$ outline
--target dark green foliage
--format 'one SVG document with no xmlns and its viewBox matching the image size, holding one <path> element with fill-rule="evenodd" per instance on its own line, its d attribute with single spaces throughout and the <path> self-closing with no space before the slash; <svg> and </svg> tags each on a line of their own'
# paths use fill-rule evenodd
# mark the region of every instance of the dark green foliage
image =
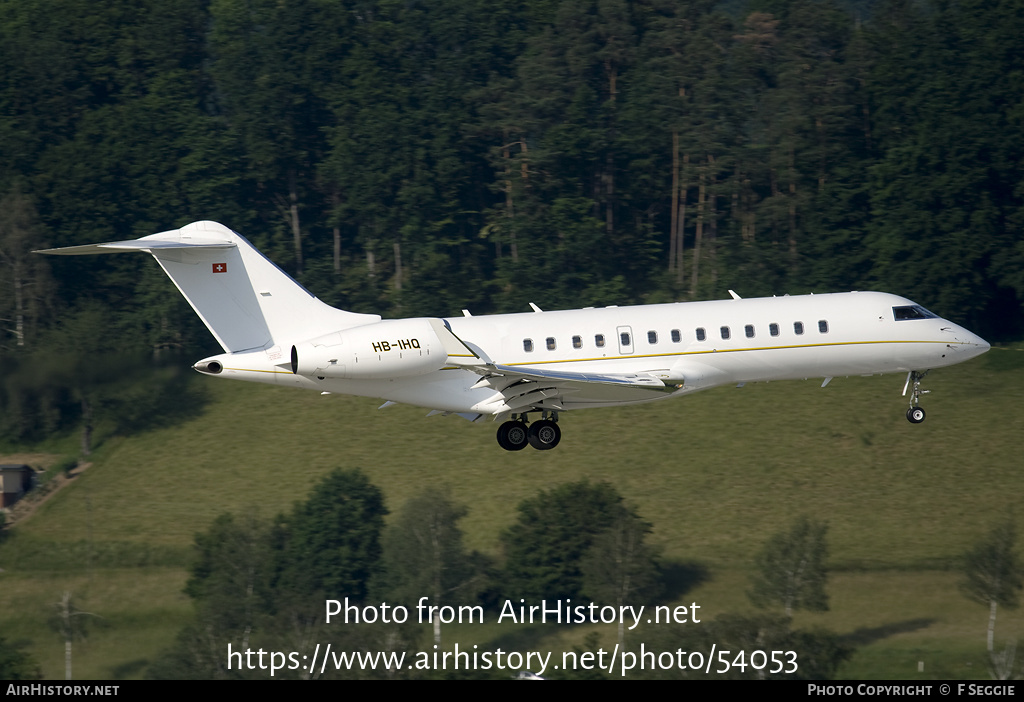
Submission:
<svg viewBox="0 0 1024 702">
<path fill-rule="evenodd" d="M 39 219 L 32 199 L 23 193 L 21 183 L 15 182 L 14 187 L 0 198 L 0 282 L 0 320 L 4 320 L 0 333 L 0 352 L 19 351 L 33 348 L 44 325 L 42 319 L 51 311 L 52 282 L 49 276 L 49 266 L 43 257 L 35 255 L 30 251 L 42 238 Z"/>
<path fill-rule="evenodd" d="M 985 310 L 994 303 L 994 289 L 1014 267 L 993 269 L 993 262 L 1003 261 L 1019 239 L 1021 141 L 1013 133 L 1019 130 L 1021 96 L 1013 78 L 1021 60 L 1010 37 L 1024 30 L 1024 18 L 1017 3 L 943 3 L 930 10 L 916 3 L 894 2 L 884 5 L 869 31 L 877 56 L 870 80 L 875 87 L 879 157 L 872 166 L 872 218 L 865 243 L 877 253 L 875 280 L 891 289 L 900 284 L 907 294 L 929 300 L 934 309 L 977 326 L 985 334 Z"/>
<path fill-rule="evenodd" d="M 567 665 L 558 670 L 551 669 L 545 673 L 548 679 L 565 680 L 609 680 L 609 676 L 599 666 Z M 584 639 L 582 646 L 576 645 L 572 646 L 571 653 L 576 656 L 575 660 L 579 661 L 587 653 L 594 654 L 602 648 L 600 635 L 596 632 L 590 632 Z"/>
<path fill-rule="evenodd" d="M 9 440 L 20 441 L 34 441 L 69 427 L 78 416 L 78 408 L 71 397 L 70 389 L 55 376 L 55 363 L 50 354 L 26 354 L 22 355 L 2 354 L 0 358 L 0 433 Z"/>
<path fill-rule="evenodd" d="M 659 628 L 647 644 L 648 649 L 691 652 L 696 651 L 709 655 L 713 645 L 717 654 L 708 673 L 706 658 L 703 669 L 695 668 L 656 671 L 651 677 L 671 679 L 759 679 L 825 680 L 834 678 L 838 667 L 852 656 L 854 650 L 835 634 L 824 630 L 794 630 L 788 617 L 772 615 L 745 616 L 724 614 L 711 621 L 703 621 L 698 625 Z M 757 651 L 765 654 L 750 655 Z"/>
<path fill-rule="evenodd" d="M 428 596 L 434 605 L 465 603 L 471 599 L 464 595 L 473 589 L 475 582 L 475 570 L 462 542 L 462 532 L 457 523 L 469 512 L 467 508 L 454 502 L 449 491 L 429 487 L 418 496 L 408 501 L 385 532 L 383 539 L 383 574 L 380 587 L 396 602 L 413 602 L 421 596 Z"/>
<path fill-rule="evenodd" d="M 366 597 L 369 580 L 378 572 L 381 553 L 380 538 L 387 510 L 380 489 L 373 485 L 362 471 L 336 469 L 315 487 L 307 501 L 296 504 L 290 515 L 278 522 L 281 556 L 281 571 L 278 585 L 300 596 L 311 596 L 317 592 L 338 600 L 347 597 L 361 601 Z"/>
<path fill-rule="evenodd" d="M 518 521 L 501 535 L 506 560 L 504 585 L 506 596 L 517 601 L 521 598 L 532 601 L 580 597 L 585 587 L 583 561 L 596 540 L 620 520 L 639 520 L 623 503 L 623 498 L 611 484 L 606 482 L 592 483 L 585 481 L 563 484 L 520 503 Z M 605 595 L 605 579 L 595 574 L 592 589 Z"/>
<path fill-rule="evenodd" d="M 251 513 L 238 517 L 226 513 L 217 518 L 207 531 L 195 535 L 196 557 L 185 591 L 195 602 L 196 618 L 183 627 L 174 646 L 148 672 L 149 677 L 181 679 L 267 679 L 267 670 L 238 665 L 239 660 L 226 657 L 229 643 L 234 651 L 265 649 L 290 651 L 311 656 L 316 643 L 339 645 L 342 650 L 401 650 L 414 648 L 418 632 L 407 627 L 365 624 L 349 627 L 325 624 L 324 601 L 328 599 L 363 601 L 371 579 L 379 572 L 381 551 L 379 543 L 385 513 L 382 494 L 361 471 L 337 469 L 313 488 L 307 500 L 296 504 L 290 514 L 268 520 Z M 400 671 L 332 671 L 329 677 L 402 676 Z M 274 675 L 286 679 L 319 677 L 319 673 L 290 665 Z"/>
<path fill-rule="evenodd" d="M 998 606 L 1014 610 L 1019 604 L 1019 594 L 1024 585 L 1024 567 L 1015 549 L 1017 535 L 1015 521 L 1009 516 L 997 525 L 965 554 L 963 565 L 964 578 L 961 584 L 961 592 L 972 601 L 989 607 L 990 612 L 988 625 L 987 648 L 990 654 L 994 651 L 994 631 Z"/>
<path fill-rule="evenodd" d="M 580 566 L 583 577 L 583 595 L 597 603 L 612 605 L 616 607 L 651 604 L 661 589 L 662 580 L 654 550 L 643 541 L 651 529 L 651 525 L 630 512 L 623 509 L 607 529 L 595 537 Z M 621 618 L 618 623 L 618 640 L 621 645 L 625 639 L 625 626 Z"/>
<path fill-rule="evenodd" d="M 117 433 L 128 434 L 193 415 L 203 407 L 202 387 L 192 384 L 193 376 L 172 353 L 157 357 L 147 354 L 145 347 L 126 339 L 122 320 L 112 318 L 110 312 L 99 302 L 89 301 L 62 316 L 61 321 L 27 349 L 0 352 L 0 434 L 18 441 L 36 441 L 79 425 L 82 455 L 88 455 L 94 446 L 93 430 L 104 421 Z"/>
<path fill-rule="evenodd" d="M 802 515 L 790 530 L 776 534 L 768 539 L 763 550 L 756 558 L 757 574 L 748 595 L 754 605 L 765 610 L 780 606 L 788 617 L 796 610 L 828 611 L 828 596 L 825 590 L 827 575 L 825 563 L 827 556 L 827 545 L 825 540 L 827 525 Z"/>
<path fill-rule="evenodd" d="M 0 680 L 9 681 L 38 680 L 42 679 L 42 674 L 38 665 L 24 649 L 24 646 L 0 636 Z"/>
<path fill-rule="evenodd" d="M 427 597 L 427 605 L 436 607 L 470 605 L 485 586 L 485 561 L 479 553 L 470 554 L 465 551 L 458 522 L 468 513 L 467 508 L 454 502 L 448 489 L 427 488 L 419 495 L 408 501 L 385 532 L 383 540 L 382 572 L 378 585 L 382 599 L 394 603 L 418 604 L 421 597 Z M 441 620 L 436 614 L 433 621 L 435 644 L 441 644 Z"/>
<path fill-rule="evenodd" d="M 1016 535 L 1015 523 L 1011 518 L 998 524 L 964 556 L 964 580 L 961 587 L 966 597 L 986 605 L 993 600 L 1006 608 L 1015 608 L 1019 603 L 1019 595 L 1024 577 L 1024 569 L 1015 551 Z"/>
<path fill-rule="evenodd" d="M 227 513 L 217 518 L 207 531 L 196 535 L 195 543 L 198 557 L 184 591 L 201 607 L 201 617 L 205 624 L 218 631 L 239 631 L 251 630 L 255 625 L 257 613 L 268 608 L 273 574 L 273 561 L 270 537 L 270 525 L 251 513 L 238 519 Z"/>
<path fill-rule="evenodd" d="M 622 510 L 610 526 L 595 537 L 591 546 L 581 563 L 584 595 L 598 603 L 616 605 L 651 603 L 659 593 L 661 579 L 654 549 L 644 543 L 646 535 L 650 533 L 652 526 L 629 511 Z"/>
</svg>

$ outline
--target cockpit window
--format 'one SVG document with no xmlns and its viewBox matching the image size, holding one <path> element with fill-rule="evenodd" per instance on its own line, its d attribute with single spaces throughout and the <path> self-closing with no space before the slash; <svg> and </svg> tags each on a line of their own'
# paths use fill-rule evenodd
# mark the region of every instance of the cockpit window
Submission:
<svg viewBox="0 0 1024 702">
<path fill-rule="evenodd" d="M 893 311 L 895 320 L 899 321 L 915 319 L 925 319 L 938 318 L 938 316 L 924 308 L 918 305 L 910 305 L 906 306 L 901 306 L 893 307 Z"/>
</svg>

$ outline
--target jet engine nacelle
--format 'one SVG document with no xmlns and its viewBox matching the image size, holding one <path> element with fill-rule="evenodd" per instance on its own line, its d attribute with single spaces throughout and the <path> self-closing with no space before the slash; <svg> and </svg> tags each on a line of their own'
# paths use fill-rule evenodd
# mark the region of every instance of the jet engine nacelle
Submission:
<svg viewBox="0 0 1024 702">
<path fill-rule="evenodd" d="M 427 319 L 388 320 L 335 332 L 291 346 L 291 369 L 294 374 L 319 378 L 384 379 L 420 375 L 438 370 L 445 366 L 447 359 L 445 348 Z"/>
</svg>

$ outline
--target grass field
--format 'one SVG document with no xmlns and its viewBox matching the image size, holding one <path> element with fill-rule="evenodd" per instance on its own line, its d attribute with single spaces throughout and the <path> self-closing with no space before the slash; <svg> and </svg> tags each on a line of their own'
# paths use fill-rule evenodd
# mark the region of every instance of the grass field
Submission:
<svg viewBox="0 0 1024 702">
<path fill-rule="evenodd" d="M 926 379 L 928 420 L 917 427 L 905 421 L 901 377 L 837 378 L 823 390 L 815 380 L 724 388 L 662 403 L 562 415 L 563 440 L 555 451 L 506 453 L 496 446 L 493 424 L 473 425 L 456 418 L 425 418 L 426 410 L 399 406 L 377 412 L 378 401 L 196 378 L 208 400 L 194 418 L 129 438 L 107 437 L 93 456 L 93 465 L 15 529 L 0 549 L 0 633 L 10 639 L 26 639 L 48 678 L 63 678 L 63 641 L 47 626 L 63 590 L 73 591 L 82 609 L 95 613 L 88 639 L 76 645 L 75 678 L 135 678 L 173 637 L 191 605 L 182 593 L 193 536 L 221 512 L 255 510 L 267 517 L 288 508 L 333 467 L 361 467 L 384 492 L 392 511 L 425 486 L 446 484 L 471 511 L 462 524 L 469 546 L 498 556 L 498 533 L 513 522 L 519 501 L 557 483 L 585 478 L 612 482 L 654 527 L 652 538 L 669 562 L 699 564 L 710 577 L 682 600 L 700 602 L 706 614 L 751 610 L 745 596 L 752 560 L 766 538 L 803 513 L 829 522 L 831 612 L 798 615 L 796 624 L 826 627 L 849 636 L 860 648 L 841 673 L 862 678 L 988 677 L 982 662 L 987 611 L 958 594 L 956 568 L 960 554 L 1009 509 L 1021 513 L 1024 478 L 1020 449 L 1024 417 L 1024 350 L 996 348 L 976 361 L 935 372 Z M 997 641 L 1024 634 L 1021 613 L 1000 611 Z M 583 639 L 584 629 L 538 633 L 559 647 Z M 478 643 L 479 632 L 455 632 Z M 48 447 L 7 447 L 12 453 Z"/>
</svg>

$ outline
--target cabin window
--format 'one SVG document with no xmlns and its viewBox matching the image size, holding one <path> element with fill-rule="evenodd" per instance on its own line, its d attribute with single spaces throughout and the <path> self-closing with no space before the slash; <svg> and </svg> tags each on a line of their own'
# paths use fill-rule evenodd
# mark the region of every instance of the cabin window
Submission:
<svg viewBox="0 0 1024 702">
<path fill-rule="evenodd" d="M 772 323 L 769 325 L 770 335 L 776 337 L 780 335 L 780 329 L 778 323 Z"/>
<path fill-rule="evenodd" d="M 523 347 L 525 352 L 532 352 L 534 348 L 532 339 L 523 339 Z"/>
<path fill-rule="evenodd" d="M 726 326 L 720 327 L 721 338 L 724 340 L 730 339 L 731 335 L 730 327 Z"/>
<path fill-rule="evenodd" d="M 704 328 L 696 328 L 696 339 L 699 341 L 704 341 L 706 338 L 706 332 Z"/>
<path fill-rule="evenodd" d="M 595 343 L 598 348 L 603 348 L 605 345 L 605 336 L 602 334 L 596 334 L 595 337 Z"/>
<path fill-rule="evenodd" d="M 746 338 L 754 338 L 755 334 L 754 326 L 749 324 L 745 326 L 745 334 Z"/>
<path fill-rule="evenodd" d="M 547 350 L 551 351 L 556 349 L 556 342 L 554 337 L 547 337 L 546 342 L 546 346 Z"/>
<path fill-rule="evenodd" d="M 653 345 L 658 343 L 658 337 L 657 332 L 652 330 L 653 331 L 648 331 L 647 335 L 649 344 Z"/>
<path fill-rule="evenodd" d="M 794 322 L 794 333 L 801 336 L 804 332 L 804 327 L 802 322 Z"/>
<path fill-rule="evenodd" d="M 938 318 L 938 316 L 924 308 L 918 305 L 910 305 L 908 306 L 901 306 L 893 307 L 894 319 L 897 321 L 916 319 L 921 319 Z"/>
<path fill-rule="evenodd" d="M 673 343 L 681 343 L 681 332 L 677 329 L 672 329 L 671 332 L 671 339 Z"/>
<path fill-rule="evenodd" d="M 572 344 L 574 349 L 578 349 L 582 348 L 582 337 L 577 335 L 572 336 Z"/>
<path fill-rule="evenodd" d="M 627 347 L 631 345 L 631 338 L 629 332 L 620 332 L 620 346 Z"/>
<path fill-rule="evenodd" d="M 827 320 L 819 320 L 818 325 L 819 333 L 823 334 L 828 333 L 828 324 Z"/>
</svg>

